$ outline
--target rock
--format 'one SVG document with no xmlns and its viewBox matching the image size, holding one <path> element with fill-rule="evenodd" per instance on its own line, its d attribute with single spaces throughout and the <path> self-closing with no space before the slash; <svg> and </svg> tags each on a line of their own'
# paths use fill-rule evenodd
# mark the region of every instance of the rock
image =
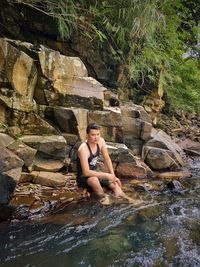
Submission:
<svg viewBox="0 0 200 267">
<path fill-rule="evenodd" d="M 101 127 L 101 135 L 106 141 L 111 142 L 123 143 L 124 139 L 123 135 L 122 120 L 121 114 L 120 110 L 112 109 L 113 110 L 95 111 L 89 112 L 88 121 L 89 123 L 94 122 L 98 123 Z"/>
<path fill-rule="evenodd" d="M 187 178 L 191 177 L 193 175 L 189 172 L 163 172 L 165 173 L 157 174 L 156 173 L 156 177 L 162 179 L 171 180 L 175 180 Z"/>
<path fill-rule="evenodd" d="M 55 103 L 52 97 L 56 98 L 57 104 L 59 103 L 63 106 L 71 106 L 87 108 L 97 104 L 101 109 L 103 105 L 104 96 L 103 92 L 107 89 L 92 77 L 87 77 L 87 71 L 82 61 L 78 58 L 67 57 L 62 55 L 57 51 L 55 51 L 42 47 L 39 57 L 40 62 L 43 73 L 52 83 L 54 93 L 52 94 L 46 90 L 45 93 L 49 104 Z M 92 103 L 91 99 L 97 99 L 96 103 Z M 73 97 L 76 96 L 76 99 Z"/>
<path fill-rule="evenodd" d="M 0 223 L 4 221 L 10 220 L 12 218 L 14 211 L 14 207 L 10 205 L 6 205 L 2 204 L 1 206 L 0 204 Z"/>
<path fill-rule="evenodd" d="M 14 139 L 8 135 L 3 133 L 0 133 L 0 146 L 2 146 L 6 147 L 10 144 L 14 142 Z"/>
<path fill-rule="evenodd" d="M 132 155 L 126 145 L 117 143 L 112 143 L 108 142 L 106 143 L 108 151 L 108 152 L 112 161 L 114 170 L 117 176 L 121 178 L 134 178 L 138 177 L 143 178 L 149 176 L 147 177 L 151 177 L 154 175 L 153 174 L 149 167 L 144 163 L 139 161 L 138 158 Z M 98 165 L 102 171 L 108 171 L 105 167 L 105 166 L 102 167 L 103 162 L 102 164 L 103 158 L 101 157 Z"/>
<path fill-rule="evenodd" d="M 193 151 L 199 153 L 200 153 L 200 142 L 196 142 L 191 140 L 187 138 L 184 140 L 180 140 L 178 141 L 178 145 L 183 149 L 187 151 Z"/>
<path fill-rule="evenodd" d="M 68 145 L 72 146 L 75 145 L 79 140 L 80 142 L 78 135 L 73 134 L 69 133 L 62 133 L 62 135 L 65 139 Z"/>
<path fill-rule="evenodd" d="M 22 133 L 21 134 L 21 129 L 19 127 L 15 126 L 10 126 L 12 127 L 8 127 L 7 132 L 8 132 L 10 136 L 15 137 L 17 137 L 21 135 Z"/>
<path fill-rule="evenodd" d="M 11 151 L 4 147 L 0 146 L 1 151 L 0 156 L 0 173 L 8 171 L 12 169 L 19 168 L 23 166 L 24 162 L 24 161 L 17 156 Z"/>
<path fill-rule="evenodd" d="M 28 173 L 22 172 L 19 180 L 18 184 L 21 183 L 32 182 L 34 177 L 35 176 L 30 173 Z"/>
<path fill-rule="evenodd" d="M 120 163 L 118 162 L 125 163 L 136 163 L 136 158 L 131 154 L 129 149 L 128 149 L 126 145 L 122 144 L 116 143 L 107 142 L 106 144 L 108 151 L 109 154 L 112 161 L 113 162 Z"/>
<path fill-rule="evenodd" d="M 32 135 L 47 134 L 53 134 L 51 135 L 59 134 L 59 132 L 46 121 L 44 120 L 38 115 L 33 112 L 23 112 L 19 110 L 11 110 L 10 114 L 11 116 L 11 118 L 9 120 L 9 125 L 19 127 L 21 136 L 22 134 L 26 135 L 27 134 Z"/>
<path fill-rule="evenodd" d="M 154 170 L 173 169 L 173 170 L 179 167 L 178 163 L 173 159 L 173 154 L 171 151 L 164 149 L 151 147 L 145 146 L 144 150 L 145 156 L 145 162 L 150 168 Z"/>
<path fill-rule="evenodd" d="M 0 131 L 1 133 L 4 129 L 5 131 L 6 126 L 5 128 L 6 124 L 5 126 L 6 120 L 6 109 L 2 104 L 0 100 Z M 1 101 L 1 96 L 0 99 Z"/>
<path fill-rule="evenodd" d="M 30 173 L 33 175 L 33 183 L 34 183 L 51 187 L 60 187 L 65 186 L 65 185 L 67 181 L 67 176 L 64 175 L 60 173 L 55 173 L 40 171 L 34 171 Z"/>
<path fill-rule="evenodd" d="M 16 181 L 15 181 L 9 176 L 0 172 L 0 204 L 7 204 L 9 201 L 14 191 L 16 185 Z"/>
<path fill-rule="evenodd" d="M 158 117 L 161 111 L 164 106 L 165 102 L 162 99 L 163 93 L 160 94 L 159 91 L 154 91 L 156 92 L 152 92 L 149 96 L 148 94 L 143 100 L 143 102 L 142 104 L 145 110 L 150 116 L 154 125 L 158 124 L 157 123 Z"/>
<path fill-rule="evenodd" d="M 89 123 L 91 122 L 95 122 L 102 126 L 110 127 L 108 126 L 117 127 L 122 127 L 122 120 L 121 111 L 118 109 L 109 109 L 111 110 L 98 111 L 98 110 L 90 112 L 89 113 Z"/>
<path fill-rule="evenodd" d="M 145 168 L 138 164 L 130 163 L 119 163 L 116 168 L 115 171 L 116 176 L 120 178 L 145 178 L 147 177 Z"/>
<path fill-rule="evenodd" d="M 29 98 L 29 96 L 17 96 L 19 95 L 12 97 L 12 106 L 11 108 L 15 110 L 17 110 L 23 112 L 35 112 L 36 114 L 37 110 L 37 107 L 35 101 Z M 27 117 L 27 114 L 26 115 Z"/>
<path fill-rule="evenodd" d="M 131 139 L 131 138 L 145 140 L 145 141 L 150 139 L 151 138 L 151 134 L 152 126 L 150 117 L 148 115 L 141 106 L 134 105 L 128 104 L 124 104 L 126 105 L 122 105 L 121 109 L 123 120 L 122 119 L 125 141 Z M 128 146 L 132 144 L 126 143 Z"/>
<path fill-rule="evenodd" d="M 0 77 L 0 81 L 5 83 L 9 82 L 17 93 L 22 96 L 27 96 L 32 100 L 34 92 L 35 85 L 37 80 L 37 70 L 33 59 L 23 52 L 17 49 L 6 41 L 6 40 L 1 38 L 0 41 L 0 55 L 1 61 L 0 70 L 1 74 Z"/>
<path fill-rule="evenodd" d="M 8 148 L 12 151 L 20 158 L 24 161 L 24 166 L 29 167 L 32 163 L 36 154 L 37 150 L 32 148 L 29 146 L 28 146 L 19 140 L 16 140 L 16 141 L 9 145 Z"/>
<path fill-rule="evenodd" d="M 123 118 L 123 124 L 124 134 L 125 138 L 129 137 L 136 138 L 147 141 L 148 140 L 151 138 L 151 133 L 152 127 L 151 123 L 146 122 L 141 120 L 142 119 L 127 117 L 125 118 Z"/>
<path fill-rule="evenodd" d="M 141 157 L 143 145 L 144 145 L 145 141 L 135 138 L 127 137 L 125 139 L 125 143 L 128 147 L 133 155 L 140 157 Z"/>
<path fill-rule="evenodd" d="M 148 179 L 134 179 L 129 182 L 130 185 L 137 189 L 141 189 L 145 191 L 153 191 L 151 190 L 157 191 L 161 191 L 165 189 L 165 184 L 161 181 L 156 181 Z"/>
<path fill-rule="evenodd" d="M 73 134 L 78 135 L 81 140 L 85 140 L 86 138 L 86 129 L 88 122 L 88 110 L 86 109 L 74 108 L 70 108 L 56 107 L 52 110 L 54 110 L 54 115 L 57 122 L 61 130 L 64 132 Z"/>
<path fill-rule="evenodd" d="M 200 152 L 198 152 L 194 150 L 187 149 L 183 149 L 186 154 L 192 156 L 200 156 Z"/>
<path fill-rule="evenodd" d="M 158 169 L 156 170 L 162 169 L 163 165 L 163 169 L 172 168 L 177 168 L 184 165 L 184 162 L 182 157 L 183 153 L 182 149 L 174 142 L 172 140 L 166 133 L 161 130 L 157 130 L 153 129 L 152 134 L 153 138 L 146 143 L 143 147 L 142 155 L 142 159 L 151 167 L 149 168 Z"/>
<path fill-rule="evenodd" d="M 14 182 L 15 180 L 17 184 L 19 182 L 22 170 L 22 167 L 17 168 L 11 169 L 5 172 L 2 173 L 6 175 L 7 175 L 12 178 L 13 178 Z"/>
<path fill-rule="evenodd" d="M 65 140 L 63 136 L 58 136 L 54 135 L 48 136 L 28 135 L 27 136 L 23 136 L 19 138 L 21 141 L 35 149 L 55 159 L 65 159 L 67 152 L 66 140 Z"/>
<path fill-rule="evenodd" d="M 60 160 L 46 159 L 42 158 L 38 156 L 34 159 L 33 165 L 32 163 L 31 170 L 34 171 L 41 171 L 52 172 L 56 172 L 60 170 L 64 165 L 64 162 Z"/>
<path fill-rule="evenodd" d="M 60 82 L 61 83 L 66 80 L 71 78 L 78 77 L 87 77 L 88 75 L 87 70 L 85 66 L 81 60 L 77 57 L 69 57 L 62 55 L 57 51 L 51 50 L 41 45 L 41 49 L 39 53 L 39 58 L 42 71 L 45 77 L 46 77 L 55 84 Z"/>
<path fill-rule="evenodd" d="M 113 92 L 109 90 L 105 90 L 104 93 L 104 100 L 105 106 L 110 107 L 108 106 L 113 107 L 119 107 L 120 103 L 119 102 L 118 95 L 113 93 Z"/>
<path fill-rule="evenodd" d="M 121 110 L 123 118 L 126 117 L 134 118 L 138 118 L 142 120 L 143 121 L 150 123 L 152 122 L 150 117 L 146 111 L 145 111 L 143 107 L 132 103 L 133 102 L 130 102 L 126 103 L 122 103 L 121 108 Z"/>
<path fill-rule="evenodd" d="M 159 129 L 159 130 L 154 129 L 154 131 L 152 131 L 152 136 L 153 140 L 150 140 L 149 143 L 154 142 L 156 143 L 158 148 L 165 148 L 171 150 L 172 152 L 177 151 L 178 153 L 182 153 L 182 151 L 181 147 L 172 140 L 171 137 L 162 130 Z"/>
</svg>

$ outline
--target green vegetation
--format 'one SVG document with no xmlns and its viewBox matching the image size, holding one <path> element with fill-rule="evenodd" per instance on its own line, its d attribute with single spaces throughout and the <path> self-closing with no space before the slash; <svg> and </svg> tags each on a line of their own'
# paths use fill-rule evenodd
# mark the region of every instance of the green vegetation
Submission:
<svg viewBox="0 0 200 267">
<path fill-rule="evenodd" d="M 99 46 L 106 43 L 115 58 L 121 67 L 125 77 L 124 81 L 121 85 L 142 95 L 146 94 L 161 87 L 163 88 L 168 99 L 169 106 L 170 110 L 181 108 L 199 112 L 200 86 L 200 67 L 199 54 L 194 58 L 184 58 L 183 55 L 191 49 L 198 49 L 194 46 L 199 42 L 199 26 L 200 2 L 192 0 L 127 0 L 89 0 L 91 1 L 81 0 L 77 1 L 73 0 L 9 0 L 15 4 L 21 4 L 29 6 L 53 17 L 57 21 L 60 34 L 63 39 L 68 39 L 76 32 L 85 36 L 91 42 L 98 40 Z"/>
</svg>

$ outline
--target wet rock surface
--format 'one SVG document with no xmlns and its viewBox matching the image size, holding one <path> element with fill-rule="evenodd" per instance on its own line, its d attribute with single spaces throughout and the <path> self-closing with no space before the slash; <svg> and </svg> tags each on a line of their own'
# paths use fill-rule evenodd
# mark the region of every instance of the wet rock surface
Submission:
<svg viewBox="0 0 200 267">
<path fill-rule="evenodd" d="M 62 187 L 51 187 L 38 184 L 28 183 L 22 183 L 17 186 L 14 194 L 9 204 L 13 209 L 9 219 L 13 220 L 36 219 L 38 219 L 42 217 L 47 216 L 65 207 L 71 203 L 77 201 L 82 198 L 82 196 L 77 187 L 74 179 L 71 179 L 66 185 Z"/>
<path fill-rule="evenodd" d="M 145 190 L 163 190 L 164 178 L 159 177 L 161 185 L 154 181 L 155 176 L 153 171 L 174 170 L 184 165 L 184 155 L 183 150 L 198 155 L 199 131 L 199 119 L 191 114 L 186 114 L 184 118 L 180 116 L 181 124 L 175 117 L 164 121 L 163 126 L 173 139 L 163 131 L 153 128 L 152 118 L 148 115 L 148 110 L 127 100 L 120 100 L 118 95 L 107 89 L 98 81 L 88 75 L 88 70 L 80 58 L 63 55 L 58 51 L 39 45 L 35 47 L 31 44 L 0 38 L 0 59 L 2 63 L 0 67 L 0 142 L 0 170 L 2 174 L 0 182 L 3 189 L 1 204 L 7 204 L 13 195 L 11 202 L 16 207 L 16 214 L 21 218 L 30 218 L 31 212 L 38 216 L 49 213 L 66 203 L 70 202 L 71 196 L 62 196 L 62 190 L 69 192 L 72 183 L 74 185 L 73 194 L 77 194 L 75 175 L 70 176 L 70 172 L 76 172 L 76 166 L 77 150 L 79 146 L 86 138 L 85 128 L 87 124 L 94 121 L 100 124 L 102 137 L 106 140 L 115 173 L 119 178 L 131 180 L 136 179 L 148 179 L 143 183 L 139 183 L 139 187 Z M 181 180 L 179 176 L 169 176 L 167 180 L 170 188 L 176 188 Z M 175 142 L 177 137 L 183 141 L 185 137 L 191 139 L 194 145 L 186 141 L 181 143 L 182 149 Z M 43 187 L 46 193 L 52 191 L 47 197 L 39 191 Z M 132 190 L 133 185 L 138 184 L 130 182 L 131 186 L 127 190 Z M 101 159 L 99 165 L 100 169 L 104 166 Z M 26 184 L 27 190 L 23 191 L 22 186 Z M 36 200 L 33 196 L 33 187 L 35 192 Z M 57 198 L 51 198 L 55 193 Z"/>
</svg>

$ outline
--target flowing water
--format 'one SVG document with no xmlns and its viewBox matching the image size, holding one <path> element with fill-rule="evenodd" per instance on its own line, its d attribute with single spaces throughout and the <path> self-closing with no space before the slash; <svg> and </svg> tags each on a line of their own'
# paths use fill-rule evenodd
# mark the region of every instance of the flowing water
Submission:
<svg viewBox="0 0 200 267">
<path fill-rule="evenodd" d="M 181 188 L 178 183 L 176 190 L 166 190 L 163 192 L 147 191 L 139 192 L 140 196 L 148 202 L 140 206 L 136 207 L 123 203 L 116 203 L 109 206 L 101 206 L 95 202 L 83 202 L 75 205 L 47 219 L 35 222 L 12 222 L 10 225 L 5 223 L 0 225 L 0 266 L 11 267 L 32 267 L 36 266 L 61 267 L 91 266 L 101 267 L 108 266 L 112 267 L 117 266 L 183 266 L 187 267 L 200 266 L 200 159 L 197 159 L 192 166 L 193 177 L 188 180 L 186 188 Z"/>
</svg>

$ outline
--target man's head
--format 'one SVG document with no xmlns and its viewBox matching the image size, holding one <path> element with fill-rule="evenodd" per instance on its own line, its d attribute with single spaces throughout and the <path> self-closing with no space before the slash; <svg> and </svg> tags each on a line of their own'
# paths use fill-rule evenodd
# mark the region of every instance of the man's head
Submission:
<svg viewBox="0 0 200 267">
<path fill-rule="evenodd" d="M 98 143 L 100 139 L 100 126 L 97 124 L 95 123 L 91 123 L 87 126 L 86 131 L 88 139 L 89 142 L 94 143 Z"/>
<path fill-rule="evenodd" d="M 100 126 L 98 124 L 94 123 L 90 123 L 90 125 L 89 123 L 86 129 L 86 133 L 89 134 L 91 130 L 100 130 Z"/>
</svg>

